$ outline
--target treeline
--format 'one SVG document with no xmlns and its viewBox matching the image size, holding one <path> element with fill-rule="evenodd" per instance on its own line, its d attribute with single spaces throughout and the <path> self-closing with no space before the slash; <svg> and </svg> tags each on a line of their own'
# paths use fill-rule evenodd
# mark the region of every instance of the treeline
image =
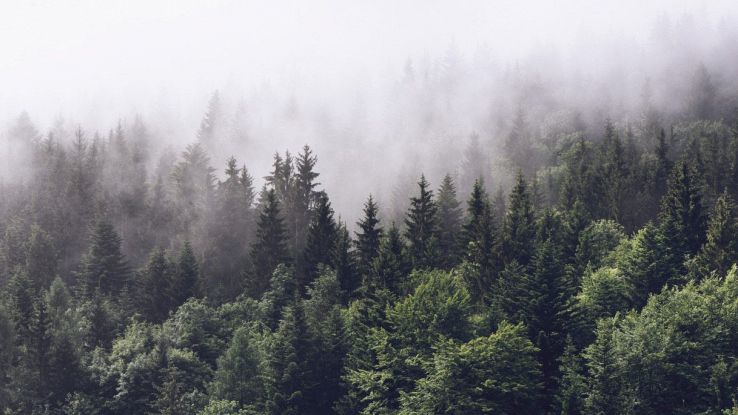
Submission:
<svg viewBox="0 0 738 415">
<path fill-rule="evenodd" d="M 666 130 L 651 125 L 636 129 L 607 122 L 601 137 L 587 138 L 580 133 L 560 134 L 545 142 L 531 139 L 523 128 L 513 129 L 504 150 L 515 177 L 511 189 L 489 189 L 482 178 L 474 181 L 468 195 L 459 194 L 456 175 L 449 174 L 435 187 L 421 174 L 401 223 L 382 220 L 377 200 L 368 195 L 358 224 L 342 223 L 318 181 L 317 158 L 307 145 L 297 155 L 277 153 L 260 192 L 247 169 L 231 157 L 219 179 L 201 143 L 191 145 L 178 157 L 164 156 L 153 173 L 148 173 L 147 132 L 142 123 L 89 139 L 80 128 L 70 146 L 40 135 L 24 116 L 13 131 L 16 144 L 32 155 L 32 175 L 22 182 L 3 185 L 0 256 L 0 408 L 7 414 L 249 414 L 732 413 L 738 398 L 738 273 L 733 266 L 738 260 L 738 125 L 716 120 L 683 121 Z"/>
</svg>

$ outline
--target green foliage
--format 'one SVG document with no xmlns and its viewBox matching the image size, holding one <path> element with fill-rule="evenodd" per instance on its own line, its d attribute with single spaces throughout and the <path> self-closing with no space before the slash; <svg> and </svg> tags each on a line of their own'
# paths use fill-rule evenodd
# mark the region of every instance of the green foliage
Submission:
<svg viewBox="0 0 738 415">
<path fill-rule="evenodd" d="M 92 234 L 90 247 L 88 252 L 83 259 L 79 275 L 80 283 L 86 288 L 88 295 L 98 290 L 103 294 L 115 296 L 120 293 L 129 282 L 130 272 L 121 250 L 121 239 L 111 224 L 105 220 L 99 220 L 96 225 Z"/>
<path fill-rule="evenodd" d="M 433 267 L 438 259 L 437 256 L 438 243 L 437 204 L 433 197 L 433 191 L 429 189 L 429 184 L 423 175 L 418 183 L 419 193 L 417 196 L 411 198 L 411 206 L 407 214 L 405 221 L 406 230 L 404 235 L 408 241 L 408 252 L 413 267 L 417 269 Z"/>
<path fill-rule="evenodd" d="M 267 290 L 270 277 L 277 265 L 288 260 L 284 220 L 281 216 L 280 209 L 275 190 L 272 189 L 266 192 L 266 198 L 258 221 L 255 241 L 252 247 L 251 255 L 254 266 L 254 279 L 251 283 L 250 291 L 253 296 L 258 298 Z"/>
<path fill-rule="evenodd" d="M 506 414 L 535 412 L 539 408 L 538 401 L 541 390 L 541 373 L 536 358 L 537 350 L 525 335 L 525 328 L 521 325 L 514 326 L 503 322 L 495 333 L 460 344 L 449 342 L 442 344 L 434 355 L 426 377 L 418 381 L 416 389 L 402 398 L 403 406 L 399 413 L 404 414 L 427 414 L 434 413 L 457 414 L 476 414 L 497 413 Z"/>
<path fill-rule="evenodd" d="M 459 239 L 461 230 L 462 220 L 462 215 L 459 203 L 456 194 L 456 187 L 450 174 L 446 174 L 438 191 L 437 203 L 438 245 L 438 249 L 443 260 L 439 262 L 438 267 L 445 269 L 449 269 L 456 265 L 459 259 L 460 253 Z"/>
</svg>

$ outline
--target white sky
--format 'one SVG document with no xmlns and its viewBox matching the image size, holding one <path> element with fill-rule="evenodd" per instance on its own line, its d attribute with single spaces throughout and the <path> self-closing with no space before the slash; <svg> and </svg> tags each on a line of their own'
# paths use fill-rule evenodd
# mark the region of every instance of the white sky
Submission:
<svg viewBox="0 0 738 415">
<path fill-rule="evenodd" d="M 125 112 L 153 105 L 162 90 L 175 93 L 184 106 L 195 105 L 201 109 L 207 93 L 231 81 L 250 86 L 266 81 L 290 83 L 296 77 L 322 82 L 351 78 L 361 67 L 366 72 L 379 72 L 402 65 L 406 57 L 419 57 L 425 53 L 440 54 L 453 42 L 466 54 L 485 44 L 498 58 L 513 59 L 533 47 L 571 48 L 582 37 L 626 36 L 645 41 L 654 19 L 665 13 L 676 18 L 685 13 L 708 14 L 712 20 L 738 15 L 738 0 L 705 1 L 647 0 L 606 1 L 475 1 L 397 0 L 337 1 L 133 0 L 117 1 L 81 0 L 0 0 L 0 120 L 6 120 L 27 109 L 33 119 L 47 125 L 58 115 L 75 118 L 102 105 L 109 111 Z"/>
</svg>

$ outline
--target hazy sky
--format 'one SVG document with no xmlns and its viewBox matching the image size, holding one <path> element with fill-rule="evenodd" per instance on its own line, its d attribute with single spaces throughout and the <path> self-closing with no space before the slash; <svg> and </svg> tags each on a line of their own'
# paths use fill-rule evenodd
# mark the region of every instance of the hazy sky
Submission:
<svg viewBox="0 0 738 415">
<path fill-rule="evenodd" d="M 135 0 L 115 1 L 85 0 L 0 0 L 0 120 L 6 120 L 26 109 L 43 128 L 56 116 L 82 120 L 90 112 L 126 113 L 149 110 L 163 93 L 174 96 L 183 108 L 201 108 L 211 90 L 232 83 L 248 87 L 266 82 L 280 84 L 311 82 L 331 88 L 361 72 L 379 76 L 394 70 L 407 58 L 441 53 L 453 43 L 464 54 L 486 47 L 492 56 L 511 62 L 533 48 L 572 49 L 583 39 L 631 38 L 646 42 L 654 20 L 665 13 L 675 20 L 685 13 L 707 14 L 713 22 L 738 14 L 738 0 L 700 1 L 536 1 L 346 1 L 291 1 L 175 0 L 169 1 Z"/>
</svg>

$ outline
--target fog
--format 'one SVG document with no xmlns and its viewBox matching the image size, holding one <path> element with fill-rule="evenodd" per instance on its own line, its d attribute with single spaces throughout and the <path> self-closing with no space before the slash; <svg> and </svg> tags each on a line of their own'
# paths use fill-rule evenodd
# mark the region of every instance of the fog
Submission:
<svg viewBox="0 0 738 415">
<path fill-rule="evenodd" d="M 5 1 L 0 6 L 0 143 L 6 143 L 19 114 L 26 112 L 42 137 L 55 130 L 58 139 L 70 140 L 78 125 L 90 136 L 143 120 L 152 141 L 149 171 L 154 171 L 162 152 L 178 153 L 193 142 L 214 91 L 219 92 L 222 119 L 216 140 L 208 145 L 212 164 L 221 176 L 227 157 L 232 155 L 248 167 L 260 186 L 275 151 L 298 151 L 306 143 L 316 151 L 321 182 L 342 218 L 354 221 L 368 192 L 374 193 L 386 210 L 425 171 L 435 188 L 443 174 L 463 175 L 464 150 L 477 134 L 489 167 L 484 173 L 490 190 L 506 187 L 511 177 L 498 151 L 512 127 L 515 115 L 522 111 L 532 137 L 583 130 L 588 135 L 599 135 L 607 118 L 623 126 L 638 122 L 648 108 L 655 109 L 664 125 L 685 110 L 695 77 L 704 68 L 717 88 L 718 99 L 732 100 L 738 90 L 738 1 L 575 1 L 553 2 L 489 1 L 312 1 L 308 2 L 196 1 Z M 2 182 L 24 180 L 23 158 L 4 144 Z M 462 192 L 469 189 L 461 179 Z"/>
</svg>

